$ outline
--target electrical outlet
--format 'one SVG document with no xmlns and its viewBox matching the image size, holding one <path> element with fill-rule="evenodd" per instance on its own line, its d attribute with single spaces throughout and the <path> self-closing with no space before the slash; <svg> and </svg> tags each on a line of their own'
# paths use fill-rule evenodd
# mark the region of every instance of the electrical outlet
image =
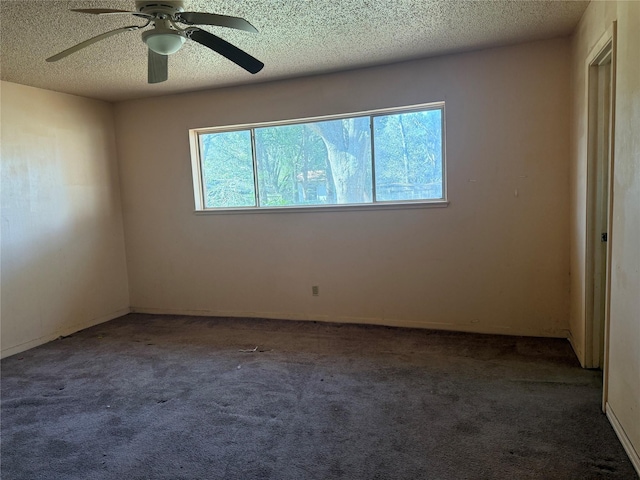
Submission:
<svg viewBox="0 0 640 480">
<path fill-rule="evenodd" d="M 319 286 L 315 285 L 317 286 L 312 286 L 312 295 L 315 296 L 319 296 Z"/>
</svg>

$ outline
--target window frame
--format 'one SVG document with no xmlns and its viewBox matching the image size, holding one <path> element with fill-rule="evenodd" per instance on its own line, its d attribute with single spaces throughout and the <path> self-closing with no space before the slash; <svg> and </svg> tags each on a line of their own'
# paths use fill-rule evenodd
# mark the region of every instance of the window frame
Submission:
<svg viewBox="0 0 640 480">
<path fill-rule="evenodd" d="M 444 101 L 440 101 L 401 107 L 395 107 L 328 115 L 273 121 L 189 129 L 190 150 L 196 214 L 272 213 L 276 212 L 341 211 L 420 208 L 447 207 L 449 203 L 448 194 L 446 151 L 446 110 Z M 315 122 L 359 117 L 369 116 L 371 134 L 372 201 L 368 203 L 332 204 L 277 206 L 259 206 L 258 170 L 255 146 L 255 129 L 259 128 L 302 124 Z M 400 200 L 376 200 L 375 143 L 375 135 L 373 125 L 374 117 L 425 111 L 428 110 L 441 110 L 442 153 L 442 198 L 434 199 Z M 200 135 L 206 134 L 242 131 L 250 130 L 255 202 L 255 206 L 207 208 L 205 202 L 204 176 L 202 167 Z"/>
</svg>

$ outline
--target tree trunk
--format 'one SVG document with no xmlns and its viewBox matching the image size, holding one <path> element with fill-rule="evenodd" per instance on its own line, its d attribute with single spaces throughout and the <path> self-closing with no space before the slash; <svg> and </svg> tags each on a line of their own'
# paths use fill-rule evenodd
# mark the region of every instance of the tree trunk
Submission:
<svg viewBox="0 0 640 480">
<path fill-rule="evenodd" d="M 370 136 L 368 118 L 356 118 L 310 124 L 310 128 L 321 137 L 326 147 L 335 189 L 336 200 L 338 204 L 351 203 L 363 203 L 371 201 L 371 193 L 367 175 L 371 172 Z"/>
<path fill-rule="evenodd" d="M 402 115 L 398 115 L 398 118 L 400 126 L 402 146 L 403 168 L 403 173 L 404 175 L 403 182 L 407 184 L 409 183 L 409 164 L 407 155 L 406 138 L 406 132 L 404 123 Z"/>
</svg>

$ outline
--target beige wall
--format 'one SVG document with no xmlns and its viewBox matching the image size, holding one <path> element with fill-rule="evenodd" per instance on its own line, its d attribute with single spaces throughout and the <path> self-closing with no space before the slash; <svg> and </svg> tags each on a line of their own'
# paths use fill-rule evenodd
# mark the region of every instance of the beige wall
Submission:
<svg viewBox="0 0 640 480">
<path fill-rule="evenodd" d="M 129 304 L 122 218 L 119 193 L 112 106 L 103 102 L 2 82 L 1 87 L 2 150 L 1 179 L 2 194 L 1 257 L 1 344 L 4 357 L 126 312 Z"/>
<path fill-rule="evenodd" d="M 615 152 L 613 184 L 613 215 L 610 235 L 611 247 L 611 293 L 607 412 L 632 459 L 640 473 L 640 338 L 640 62 L 637 55 L 640 44 L 640 2 L 591 2 L 575 33 L 572 46 L 573 69 L 573 130 L 571 178 L 571 269 L 572 273 L 571 306 L 571 331 L 577 352 L 584 363 L 585 321 L 584 313 L 585 291 L 584 273 L 585 255 L 587 107 L 586 96 L 586 63 L 591 50 L 613 22 L 617 21 L 618 43 L 615 115 Z"/>
<path fill-rule="evenodd" d="M 568 332 L 569 260 L 568 256 L 569 40 L 561 39 L 323 76 L 120 103 L 115 107 L 132 309 L 139 311 L 270 317 L 376 323 L 473 331 L 565 337 Z M 195 215 L 187 130 L 191 128 L 286 119 L 407 105 L 446 100 L 449 207 L 432 209 Z M 311 297 L 311 285 L 320 285 L 320 297 Z"/>
</svg>

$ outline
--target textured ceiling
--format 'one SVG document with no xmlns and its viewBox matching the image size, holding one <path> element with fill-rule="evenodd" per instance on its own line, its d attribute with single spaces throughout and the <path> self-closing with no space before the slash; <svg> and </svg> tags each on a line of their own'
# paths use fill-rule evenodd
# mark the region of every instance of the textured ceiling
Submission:
<svg viewBox="0 0 640 480">
<path fill-rule="evenodd" d="M 185 1 L 185 10 L 210 12 L 247 18 L 259 31 L 258 35 L 217 27 L 204 27 L 261 60 L 267 66 L 256 75 L 251 75 L 226 59 L 191 41 L 169 59 L 169 81 L 153 85 L 147 85 L 147 51 L 139 32 L 128 32 L 106 39 L 55 63 L 44 62 L 46 58 L 91 37 L 119 27 L 145 23 L 139 19 L 128 16 L 98 16 L 69 12 L 70 8 L 113 8 L 134 10 L 134 0 L 74 1 L 0 0 L 0 71 L 3 80 L 79 95 L 112 101 L 279 79 L 388 63 L 449 53 L 567 35 L 571 33 L 587 6 L 588 1 L 536 1 L 380 0 L 238 0 L 233 2 L 190 0 Z"/>
</svg>

